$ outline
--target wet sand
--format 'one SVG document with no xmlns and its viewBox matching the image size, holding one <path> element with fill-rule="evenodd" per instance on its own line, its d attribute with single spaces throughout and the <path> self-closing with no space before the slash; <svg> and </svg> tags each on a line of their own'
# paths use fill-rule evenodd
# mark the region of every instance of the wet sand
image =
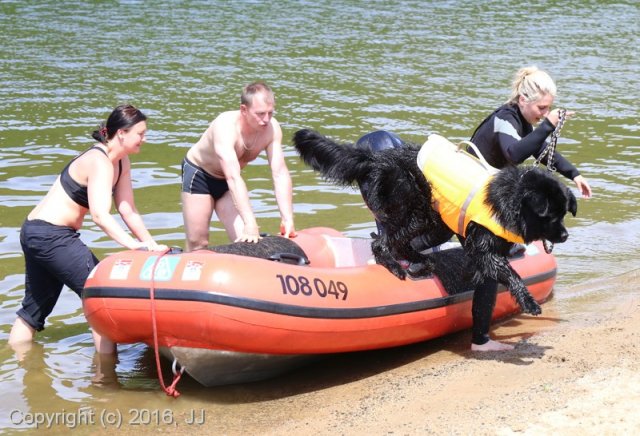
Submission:
<svg viewBox="0 0 640 436">
<path fill-rule="evenodd" d="M 427 434 L 443 435 L 492 434 L 504 435 L 515 434 L 612 435 L 635 433 L 640 427 L 640 415 L 636 411 L 640 396 L 640 276 L 640 269 L 616 278 L 615 292 L 604 282 L 600 284 L 602 297 L 589 302 L 587 311 L 568 316 L 554 310 L 554 303 L 545 303 L 541 317 L 519 316 L 499 324 L 492 332 L 497 339 L 516 344 L 515 350 L 501 353 L 473 353 L 468 351 L 469 333 L 465 332 L 427 343 L 394 349 L 344 355 L 322 361 L 275 380 L 241 386 L 182 392 L 192 400 L 201 403 L 207 417 L 202 425 L 180 425 L 169 430 L 176 433 L 285 435 L 290 434 L 336 435 L 385 434 L 404 435 Z M 175 410 L 181 420 L 188 411 L 180 412 L 179 398 Z M 593 310 L 593 304 L 599 304 L 599 310 Z"/>
</svg>

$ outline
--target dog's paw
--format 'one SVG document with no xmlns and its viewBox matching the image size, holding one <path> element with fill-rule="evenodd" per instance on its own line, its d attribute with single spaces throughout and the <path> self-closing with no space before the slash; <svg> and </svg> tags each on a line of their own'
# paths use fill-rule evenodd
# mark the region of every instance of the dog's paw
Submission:
<svg viewBox="0 0 640 436">
<path fill-rule="evenodd" d="M 524 313 L 539 316 L 542 312 L 540 305 L 530 295 L 524 299 L 525 300 L 519 303 Z"/>
<path fill-rule="evenodd" d="M 411 263 L 407 269 L 409 275 L 414 278 L 425 278 L 433 276 L 433 265 L 430 263 Z"/>
<path fill-rule="evenodd" d="M 383 266 L 390 272 L 397 277 L 402 280 L 406 280 L 407 273 L 406 268 L 400 263 L 394 260 L 393 261 L 389 261 L 385 259 L 384 261 L 378 261 L 376 258 L 376 263 Z"/>
<path fill-rule="evenodd" d="M 390 272 L 401 280 L 406 280 L 407 273 L 406 269 L 402 267 L 403 266 L 399 263 L 395 263 L 390 265 L 385 265 Z"/>
<path fill-rule="evenodd" d="M 407 274 L 405 270 L 401 268 L 397 268 L 399 269 L 395 269 L 392 271 L 391 272 L 397 277 L 401 280 L 406 280 L 406 278 Z"/>
</svg>

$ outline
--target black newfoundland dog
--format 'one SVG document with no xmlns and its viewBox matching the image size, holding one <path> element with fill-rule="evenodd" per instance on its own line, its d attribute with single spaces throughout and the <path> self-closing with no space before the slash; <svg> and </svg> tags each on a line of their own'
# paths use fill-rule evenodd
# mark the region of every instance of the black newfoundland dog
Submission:
<svg viewBox="0 0 640 436">
<path fill-rule="evenodd" d="M 295 132 L 293 142 L 303 161 L 332 182 L 347 186 L 367 186 L 363 193 L 366 203 L 383 229 L 372 241 L 372 250 L 377 262 L 403 280 L 408 272 L 399 264 L 398 259 L 404 259 L 421 266 L 410 273 L 417 276 L 434 272 L 435 267 L 433 259 L 419 252 L 411 243 L 418 236 L 430 247 L 448 241 L 456 232 L 461 240 L 473 273 L 472 283 L 476 285 L 490 278 L 507 287 L 524 312 L 536 315 L 541 313 L 540 307 L 527 290 L 521 278 L 511 267 L 508 261 L 509 252 L 515 243 L 495 234 L 484 225 L 471 220 L 462 231 L 451 231 L 433 205 L 434 197 L 430 183 L 416 163 L 420 147 L 410 144 L 400 148 L 389 148 L 377 151 L 336 142 L 312 130 L 305 129 Z M 543 239 L 556 244 L 567 240 L 568 233 L 562 221 L 568 211 L 575 216 L 577 209 L 576 199 L 570 190 L 547 171 L 533 167 L 508 167 L 498 172 L 487 185 L 485 203 L 498 224 L 525 243 Z"/>
</svg>

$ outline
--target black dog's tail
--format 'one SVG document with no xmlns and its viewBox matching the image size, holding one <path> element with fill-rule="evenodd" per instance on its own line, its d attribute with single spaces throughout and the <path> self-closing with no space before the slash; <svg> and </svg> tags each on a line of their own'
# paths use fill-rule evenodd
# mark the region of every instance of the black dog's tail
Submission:
<svg viewBox="0 0 640 436">
<path fill-rule="evenodd" d="M 325 178 L 342 185 L 353 185 L 362 181 L 372 170 L 373 155 L 369 150 L 357 148 L 350 144 L 342 144 L 331 140 L 317 132 L 307 129 L 301 129 L 294 134 L 293 143 L 304 162 L 315 170 L 321 173 Z"/>
</svg>

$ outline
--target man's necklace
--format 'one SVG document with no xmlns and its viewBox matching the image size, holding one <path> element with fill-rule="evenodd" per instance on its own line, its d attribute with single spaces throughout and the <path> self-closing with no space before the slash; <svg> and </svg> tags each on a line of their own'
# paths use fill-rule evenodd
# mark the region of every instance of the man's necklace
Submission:
<svg viewBox="0 0 640 436">
<path fill-rule="evenodd" d="M 243 147 L 245 151 L 249 151 L 255 147 L 256 140 L 260 132 L 259 131 L 255 134 L 251 143 L 252 144 L 251 146 L 247 146 L 245 142 L 244 137 L 241 130 L 240 129 L 240 134 L 242 146 Z"/>
</svg>

